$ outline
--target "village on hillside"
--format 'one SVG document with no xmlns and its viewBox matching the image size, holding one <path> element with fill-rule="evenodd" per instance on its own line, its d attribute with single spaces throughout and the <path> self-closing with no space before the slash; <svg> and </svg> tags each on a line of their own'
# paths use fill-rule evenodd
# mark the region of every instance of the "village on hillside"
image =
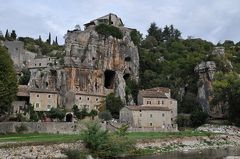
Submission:
<svg viewBox="0 0 240 159">
<path fill-rule="evenodd" d="M 117 125 L 126 124 L 129 126 L 129 130 L 134 131 L 178 131 L 176 122 L 177 114 L 177 101 L 171 98 L 171 91 L 169 88 L 161 87 L 152 88 L 138 91 L 137 100 L 134 100 L 132 94 L 126 94 L 126 81 L 130 79 L 138 82 L 139 78 L 139 58 L 138 49 L 131 38 L 131 32 L 135 30 L 125 27 L 121 19 L 116 15 L 111 13 L 84 24 L 85 28 L 82 31 L 78 25 L 74 30 L 68 30 L 65 39 L 64 49 L 62 51 L 54 50 L 49 53 L 43 54 L 41 49 L 35 45 L 37 52 L 32 52 L 25 49 L 24 42 L 19 40 L 7 41 L 3 41 L 2 45 L 7 48 L 9 54 L 14 63 L 14 67 L 19 80 L 24 76 L 23 70 L 29 70 L 29 81 L 25 82 L 25 85 L 19 85 L 16 99 L 13 103 L 13 114 L 17 115 L 21 114 L 26 118 L 30 118 L 29 109 L 30 106 L 37 115 L 42 114 L 42 118 L 38 116 L 37 121 L 41 122 L 53 120 L 43 116 L 47 113 L 57 109 L 64 110 L 64 114 L 61 121 L 70 122 L 74 122 L 78 119 L 77 116 L 81 116 L 81 119 L 85 118 L 84 114 L 90 114 L 92 119 L 105 109 L 106 97 L 112 93 L 117 97 L 121 99 L 124 107 L 118 110 L 117 117 L 112 114 L 115 118 L 113 124 Z M 113 27 L 113 29 L 120 30 L 121 39 L 114 35 L 107 37 L 109 35 L 101 35 L 101 30 L 104 25 Z M 100 30 L 100 35 L 97 31 Z"/>
</svg>

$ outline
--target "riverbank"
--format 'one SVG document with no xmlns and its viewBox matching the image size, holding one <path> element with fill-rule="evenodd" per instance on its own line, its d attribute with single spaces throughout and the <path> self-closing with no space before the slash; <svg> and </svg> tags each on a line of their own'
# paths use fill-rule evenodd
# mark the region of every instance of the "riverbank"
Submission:
<svg viewBox="0 0 240 159">
<path fill-rule="evenodd" d="M 203 126 L 205 127 L 198 128 L 197 131 L 185 131 L 172 133 L 156 132 L 140 132 L 128 133 L 128 137 L 136 141 L 136 146 L 139 150 L 140 155 L 156 154 L 160 154 L 164 152 L 171 152 L 175 151 L 186 152 L 197 151 L 201 150 L 206 149 L 240 146 L 240 132 L 239 128 L 234 127 L 218 126 Z M 38 159 L 51 158 L 66 158 L 63 152 L 66 150 L 73 149 L 84 150 L 84 145 L 81 141 L 81 134 L 77 135 L 44 134 L 13 134 L 9 135 L 0 135 L 0 158 L 23 158 L 21 159 L 29 158 L 33 159 L 38 158 Z M 208 132 L 199 131 L 203 129 Z"/>
<path fill-rule="evenodd" d="M 203 131 L 206 133 L 210 133 L 209 135 L 205 136 L 185 136 L 177 138 L 156 139 L 152 140 L 138 140 L 136 146 L 140 149 L 144 150 L 146 154 L 156 154 L 166 152 L 171 152 L 175 151 L 184 152 L 197 151 L 205 149 L 211 149 L 229 147 L 236 147 L 240 146 L 240 129 L 234 126 L 209 125 L 207 124 L 195 129 L 198 131 Z"/>
</svg>

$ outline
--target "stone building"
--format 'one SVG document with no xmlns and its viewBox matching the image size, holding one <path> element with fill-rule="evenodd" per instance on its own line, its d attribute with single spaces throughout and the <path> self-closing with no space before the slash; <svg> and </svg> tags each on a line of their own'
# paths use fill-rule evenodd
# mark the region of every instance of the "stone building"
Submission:
<svg viewBox="0 0 240 159">
<path fill-rule="evenodd" d="M 56 62 L 55 59 L 57 59 L 52 57 L 46 56 L 36 56 L 29 64 L 28 68 L 30 69 L 34 69 L 45 68 L 53 66 Z"/>
<path fill-rule="evenodd" d="M 57 108 L 58 104 L 58 92 L 56 91 L 44 89 L 30 89 L 30 102 L 34 107 L 34 111 L 48 111 L 52 109 L 50 108 Z"/>
<path fill-rule="evenodd" d="M 84 24 L 85 28 L 89 27 L 90 26 L 95 26 L 103 23 L 106 24 L 112 25 L 117 27 L 121 26 L 125 26 L 124 25 L 121 19 L 122 18 L 120 18 L 116 15 L 112 13 L 110 13 L 106 15 L 98 18 L 89 22 L 89 23 Z"/>
<path fill-rule="evenodd" d="M 4 45 L 8 50 L 8 52 L 11 58 L 12 59 L 16 70 L 20 70 L 20 72 L 22 68 L 26 68 L 32 62 L 36 55 L 36 53 L 31 52 L 24 49 L 24 43 L 21 41 L 6 41 L 5 40 Z"/>
<path fill-rule="evenodd" d="M 86 108 L 88 112 L 89 111 L 94 110 L 98 110 L 99 107 L 105 99 L 105 95 L 97 94 L 87 94 L 83 92 L 81 93 L 76 93 L 75 98 L 75 103 L 78 107 L 80 109 Z"/>
<path fill-rule="evenodd" d="M 13 61 L 15 68 L 22 68 L 24 64 L 24 43 L 20 41 L 6 41 L 5 40 L 4 45 L 8 50 L 8 54 L 9 53 L 11 58 Z"/>
<path fill-rule="evenodd" d="M 132 128 L 138 128 L 142 129 L 154 128 L 155 130 L 164 131 L 169 131 L 176 130 L 177 126 L 176 124 L 177 110 L 177 101 L 171 98 L 170 88 L 157 87 L 140 91 L 138 97 L 138 105 L 136 106 L 127 106 L 121 109 L 120 114 L 120 122 L 125 123 L 129 124 Z"/>
<path fill-rule="evenodd" d="M 24 112 L 24 109 L 28 107 L 27 106 L 29 102 L 29 95 L 30 97 L 29 91 L 29 87 L 26 85 L 19 85 L 18 87 L 18 91 L 16 96 L 16 100 L 12 103 L 13 107 L 13 113 L 20 113 Z"/>
</svg>

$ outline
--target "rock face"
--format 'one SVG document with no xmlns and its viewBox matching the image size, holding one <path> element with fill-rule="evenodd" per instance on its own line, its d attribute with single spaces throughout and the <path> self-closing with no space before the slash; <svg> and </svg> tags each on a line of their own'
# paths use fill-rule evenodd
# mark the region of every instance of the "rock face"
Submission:
<svg viewBox="0 0 240 159">
<path fill-rule="evenodd" d="M 99 94 L 107 94 L 113 91 L 125 102 L 125 82 L 124 78 L 129 77 L 137 81 L 138 81 L 139 57 L 137 48 L 131 40 L 130 34 L 131 30 L 123 27 L 120 28 L 123 34 L 123 39 L 118 39 L 111 37 L 113 36 L 107 37 L 99 34 L 95 31 L 95 27 L 90 27 L 83 31 L 77 30 L 73 31 L 69 31 L 66 38 L 66 48 L 65 67 L 65 71 L 68 77 L 67 80 L 67 91 L 71 91 L 75 92 L 82 91 L 90 93 Z"/>
<path fill-rule="evenodd" d="M 198 89 L 198 94 L 197 98 L 203 110 L 209 114 L 215 113 L 210 111 L 212 111 L 210 108 L 209 101 L 211 100 L 212 92 L 212 84 L 214 73 L 216 69 L 216 65 L 214 61 L 208 61 L 206 62 L 202 62 L 198 65 L 196 66 L 194 70 L 199 74 Z"/>
<path fill-rule="evenodd" d="M 131 40 L 130 34 L 131 30 L 122 26 L 118 27 L 124 35 L 122 39 L 113 38 L 112 36 L 107 37 L 103 35 L 99 34 L 95 31 L 95 26 L 89 26 L 83 31 L 78 30 L 68 31 L 65 40 L 65 49 L 66 55 L 64 58 L 64 65 L 59 67 L 50 67 L 39 70 L 34 70 L 34 74 L 32 74 L 30 83 L 31 87 L 55 90 L 59 91 L 59 105 L 63 105 L 70 107 L 74 104 L 72 100 L 77 92 L 98 95 L 106 95 L 114 91 L 122 100 L 125 104 L 125 79 L 128 78 L 138 81 L 139 75 L 138 71 L 139 67 L 139 58 L 138 49 Z"/>
</svg>

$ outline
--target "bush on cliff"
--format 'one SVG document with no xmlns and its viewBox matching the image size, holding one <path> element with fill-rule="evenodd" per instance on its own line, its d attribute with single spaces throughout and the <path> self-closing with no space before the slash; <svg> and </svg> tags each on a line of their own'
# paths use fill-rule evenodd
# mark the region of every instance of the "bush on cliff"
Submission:
<svg viewBox="0 0 240 159">
<path fill-rule="evenodd" d="M 123 35 L 119 28 L 117 28 L 117 27 L 105 24 L 101 24 L 97 26 L 96 26 L 95 30 L 100 34 L 105 35 L 107 37 L 111 36 L 110 35 L 118 39 L 122 39 L 123 37 Z"/>
</svg>

